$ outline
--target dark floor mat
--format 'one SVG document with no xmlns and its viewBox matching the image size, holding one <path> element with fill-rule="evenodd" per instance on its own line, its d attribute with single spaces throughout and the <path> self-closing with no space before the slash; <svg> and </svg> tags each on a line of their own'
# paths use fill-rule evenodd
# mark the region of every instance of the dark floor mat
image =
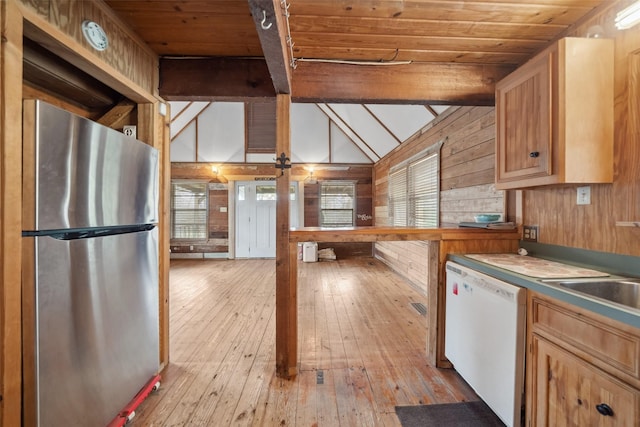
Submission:
<svg viewBox="0 0 640 427">
<path fill-rule="evenodd" d="M 505 427 L 502 422 L 491 410 L 484 402 L 480 401 L 412 406 L 395 406 L 396 413 L 403 427 L 428 427 L 432 426 L 445 427 Z"/>
</svg>

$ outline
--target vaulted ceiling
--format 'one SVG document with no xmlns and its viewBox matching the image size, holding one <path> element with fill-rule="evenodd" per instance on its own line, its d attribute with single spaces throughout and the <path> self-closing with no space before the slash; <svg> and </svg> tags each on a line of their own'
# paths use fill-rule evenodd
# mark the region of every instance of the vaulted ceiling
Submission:
<svg viewBox="0 0 640 427">
<path fill-rule="evenodd" d="M 473 105 L 493 105 L 495 83 L 555 39 L 560 37 L 599 7 L 606 7 L 610 0 L 331 0 L 160 0 L 106 0 L 107 4 L 161 57 L 161 95 L 170 100 L 217 100 L 272 96 L 276 93 L 290 93 L 294 101 L 305 102 L 407 103 Z"/>
<path fill-rule="evenodd" d="M 423 127 L 448 105 L 493 105 L 495 83 L 592 14 L 597 8 L 609 6 L 609 0 L 258 0 L 106 0 L 107 4 L 160 56 L 160 96 L 171 101 L 258 101 L 283 93 L 291 94 L 294 103 L 315 103 L 332 124 L 340 128 L 349 141 L 374 162 L 406 139 L 391 137 L 385 146 L 366 136 L 367 123 L 358 117 L 375 118 L 385 134 L 390 134 L 403 110 L 388 114 L 393 109 L 388 104 L 409 104 L 427 107 L 431 112 L 401 124 L 411 133 Z M 387 104 L 388 112 L 376 114 L 371 106 Z"/>
</svg>

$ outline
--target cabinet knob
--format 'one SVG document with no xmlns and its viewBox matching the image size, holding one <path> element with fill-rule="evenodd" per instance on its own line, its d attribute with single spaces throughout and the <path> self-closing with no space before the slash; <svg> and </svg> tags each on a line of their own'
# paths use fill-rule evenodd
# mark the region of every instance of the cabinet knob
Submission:
<svg viewBox="0 0 640 427">
<path fill-rule="evenodd" d="M 601 415 L 606 416 L 613 416 L 614 412 L 612 408 L 606 404 L 605 403 L 601 403 L 596 405 L 596 409 Z"/>
<path fill-rule="evenodd" d="M 535 158 L 539 157 L 540 153 L 537 151 L 533 151 L 535 152 L 530 152 L 529 155 L 530 157 Z"/>
</svg>

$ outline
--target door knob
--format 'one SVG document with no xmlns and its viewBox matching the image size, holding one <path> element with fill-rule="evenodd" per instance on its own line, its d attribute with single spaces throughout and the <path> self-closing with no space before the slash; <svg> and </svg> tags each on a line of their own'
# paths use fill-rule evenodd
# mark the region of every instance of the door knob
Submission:
<svg viewBox="0 0 640 427">
<path fill-rule="evenodd" d="M 535 158 L 539 157 L 540 153 L 537 151 L 533 151 L 535 152 L 530 152 L 529 155 L 530 157 Z"/>
</svg>

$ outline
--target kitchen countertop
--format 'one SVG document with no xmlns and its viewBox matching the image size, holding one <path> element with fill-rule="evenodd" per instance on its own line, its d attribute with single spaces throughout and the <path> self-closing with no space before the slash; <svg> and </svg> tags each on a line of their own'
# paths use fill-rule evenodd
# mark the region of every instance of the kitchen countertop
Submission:
<svg viewBox="0 0 640 427">
<path fill-rule="evenodd" d="M 523 287 L 594 312 L 640 329 L 640 310 L 609 302 L 551 284 L 543 282 L 539 279 L 485 263 L 461 254 L 449 254 L 448 259 L 488 275 L 512 284 Z M 593 270 L 602 270 L 601 266 L 593 266 Z M 615 278 L 621 275 L 611 273 L 609 277 Z"/>
</svg>

